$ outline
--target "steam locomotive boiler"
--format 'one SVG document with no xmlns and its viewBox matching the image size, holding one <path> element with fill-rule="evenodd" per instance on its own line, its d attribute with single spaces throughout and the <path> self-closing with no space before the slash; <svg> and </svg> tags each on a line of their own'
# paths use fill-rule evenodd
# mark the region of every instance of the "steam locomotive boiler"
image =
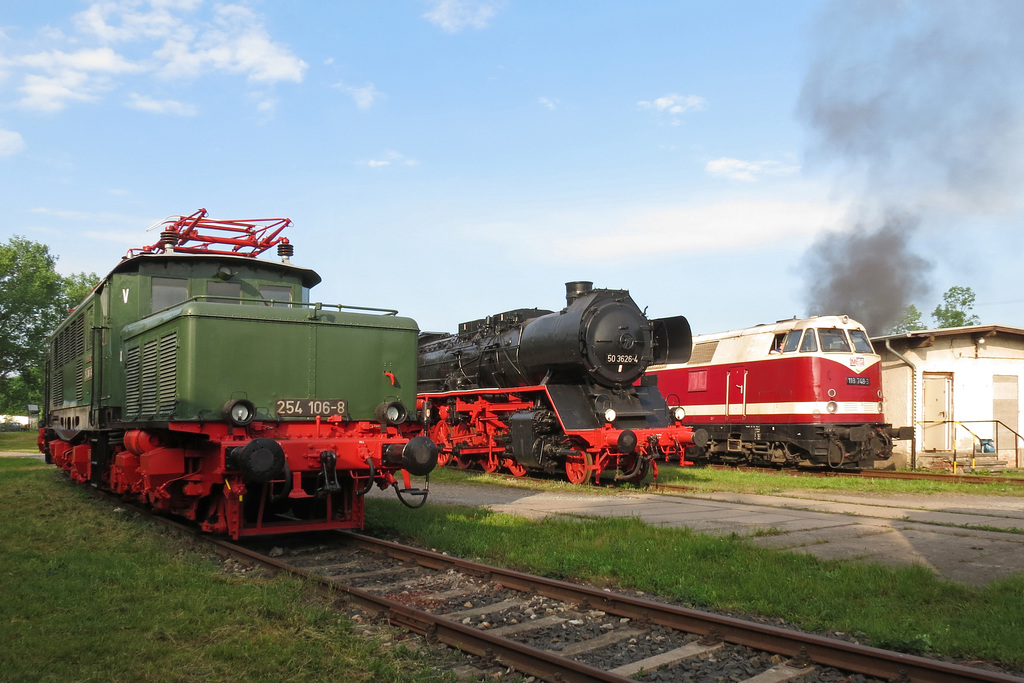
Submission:
<svg viewBox="0 0 1024 683">
<path fill-rule="evenodd" d="M 707 435 L 681 424 L 682 410 L 673 415 L 653 382 L 634 386 L 651 363 L 683 363 L 690 357 L 691 339 L 689 324 L 683 316 L 649 321 L 626 290 L 592 289 L 592 282 L 571 282 L 566 285 L 567 306 L 559 312 L 535 309 L 519 309 L 460 324 L 458 334 L 424 334 L 420 336 L 418 398 L 430 438 L 440 446 L 439 465 L 453 462 L 464 469 L 475 465 L 491 473 L 502 467 L 520 477 L 530 470 L 564 474 L 573 484 L 600 478 L 603 472 L 614 471 L 616 481 L 639 482 L 654 468 L 658 457 L 682 456 L 687 446 L 702 446 Z"/>
</svg>

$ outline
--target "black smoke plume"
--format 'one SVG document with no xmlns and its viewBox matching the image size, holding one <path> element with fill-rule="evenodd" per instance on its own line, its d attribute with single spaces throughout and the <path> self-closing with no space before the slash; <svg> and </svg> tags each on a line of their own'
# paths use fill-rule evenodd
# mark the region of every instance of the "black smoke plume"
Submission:
<svg viewBox="0 0 1024 683">
<path fill-rule="evenodd" d="M 806 166 L 834 164 L 838 167 L 836 193 L 855 202 L 847 228 L 822 236 L 804 257 L 808 305 L 812 313 L 846 313 L 866 323 L 870 334 L 879 334 L 899 318 L 907 305 L 930 290 L 928 276 L 933 255 L 926 256 L 914 244 L 980 214 L 1005 209 L 1019 203 L 1024 172 L 1024 79 L 1018 77 L 1024 67 L 1024 52 L 1018 39 L 1024 26 L 1024 1 L 1000 0 L 972 3 L 958 0 L 841 0 L 831 3 L 816 28 L 813 59 L 802 89 L 798 112 L 814 134 Z"/>
<path fill-rule="evenodd" d="M 881 334 L 894 322 L 901 318 L 907 301 L 928 293 L 928 284 L 925 275 L 931 267 L 927 261 L 911 252 L 908 242 L 917 224 L 915 216 L 891 215 L 869 231 L 862 223 L 841 232 L 828 232 L 819 237 L 803 256 L 801 268 L 809 285 L 807 293 L 808 312 L 812 315 L 847 314 L 864 324 L 869 334 Z"/>
</svg>

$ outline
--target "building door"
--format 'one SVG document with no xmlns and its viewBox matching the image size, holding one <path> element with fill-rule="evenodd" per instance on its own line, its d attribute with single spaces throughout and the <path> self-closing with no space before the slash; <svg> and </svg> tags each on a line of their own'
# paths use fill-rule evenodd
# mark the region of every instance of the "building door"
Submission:
<svg viewBox="0 0 1024 683">
<path fill-rule="evenodd" d="M 923 373 L 923 451 L 950 451 L 952 440 L 952 373 Z"/>
<path fill-rule="evenodd" d="M 1014 432 L 1019 433 L 1018 424 L 1019 417 L 1018 392 L 1018 377 L 1014 375 L 993 375 L 993 419 L 997 420 L 995 434 L 998 453 L 1004 457 L 1013 455 L 1017 446 Z"/>
</svg>

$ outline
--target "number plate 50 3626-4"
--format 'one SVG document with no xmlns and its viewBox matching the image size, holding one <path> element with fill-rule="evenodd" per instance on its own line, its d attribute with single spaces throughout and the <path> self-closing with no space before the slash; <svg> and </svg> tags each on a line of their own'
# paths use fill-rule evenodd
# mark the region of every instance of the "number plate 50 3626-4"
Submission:
<svg viewBox="0 0 1024 683">
<path fill-rule="evenodd" d="M 343 416 L 347 414 L 347 401 L 340 399 L 278 399 L 275 404 L 275 412 L 278 417 L 313 417 L 320 416 L 325 417 L 336 416 Z"/>
</svg>

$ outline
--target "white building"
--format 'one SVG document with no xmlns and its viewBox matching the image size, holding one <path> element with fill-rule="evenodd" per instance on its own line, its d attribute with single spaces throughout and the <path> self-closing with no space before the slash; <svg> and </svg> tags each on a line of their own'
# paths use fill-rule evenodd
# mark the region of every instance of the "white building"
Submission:
<svg viewBox="0 0 1024 683">
<path fill-rule="evenodd" d="M 895 427 L 913 426 L 915 439 L 897 442 L 892 461 L 899 467 L 908 466 L 939 468 L 950 467 L 954 460 L 960 465 L 981 468 L 1024 467 L 1024 440 L 1021 436 L 1021 391 L 1024 386 L 1024 329 L 991 325 L 917 331 L 872 338 L 875 349 L 882 357 L 882 381 L 886 419 Z"/>
</svg>

